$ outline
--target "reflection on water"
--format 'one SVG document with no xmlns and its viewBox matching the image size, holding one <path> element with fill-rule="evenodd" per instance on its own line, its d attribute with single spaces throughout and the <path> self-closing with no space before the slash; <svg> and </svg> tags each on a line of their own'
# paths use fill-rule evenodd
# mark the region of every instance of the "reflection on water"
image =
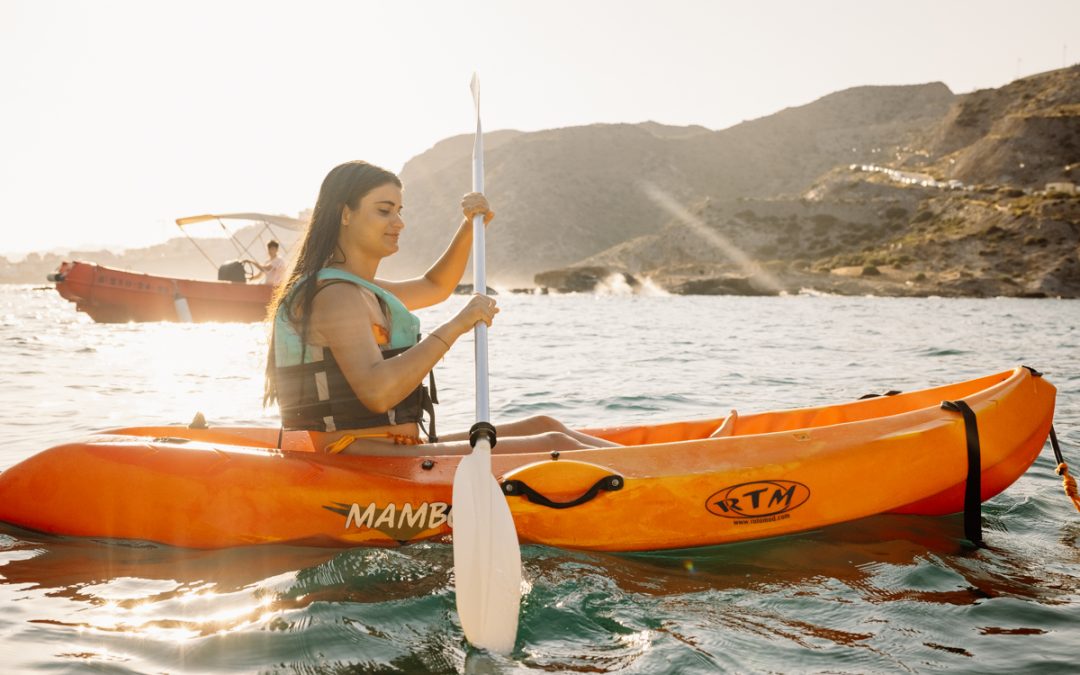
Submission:
<svg viewBox="0 0 1080 675">
<path fill-rule="evenodd" d="M 712 548 L 628 554 L 608 554 L 526 546 L 522 554 L 530 589 L 523 602 L 519 647 L 512 660 L 495 657 L 469 661 L 453 608 L 451 548 L 434 542 L 397 549 L 324 549 L 276 546 L 203 551 L 40 536 L 7 527 L 0 559 L 4 585 L 19 595 L 20 623 L 67 636 L 80 649 L 50 655 L 102 663 L 123 658 L 147 668 L 271 668 L 270 654 L 287 670 L 306 662 L 303 672 L 334 672 L 339 665 L 360 663 L 359 653 L 397 671 L 504 672 L 507 667 L 563 672 L 653 671 L 672 659 L 692 670 L 769 668 L 804 651 L 831 653 L 850 669 L 894 669 L 908 662 L 914 646 L 967 660 L 987 651 L 984 643 L 1075 630 L 1075 575 L 1050 569 L 1025 549 L 972 549 L 962 541 L 959 517 L 880 516 L 796 536 Z M 940 621 L 941 616 L 958 614 L 979 617 L 977 625 Z M 734 652 L 730 643 L 747 646 Z"/>
<path fill-rule="evenodd" d="M 452 550 L 443 542 L 392 549 L 338 549 L 274 546 L 205 551 L 44 535 L 0 525 L 0 663 L 12 671 L 341 673 L 346 672 L 785 672 L 1060 671 L 1074 668 L 1079 640 L 1080 519 L 1063 496 L 1048 455 L 983 510 L 987 549 L 965 545 L 959 517 L 881 516 L 788 537 L 703 549 L 627 554 L 580 552 L 533 546 L 522 548 L 526 583 L 517 651 L 507 658 L 468 649 L 454 611 Z M 1080 303 L 1051 301 L 961 301 L 810 297 L 748 298 L 499 296 L 503 309 L 492 335 L 492 402 L 496 420 L 548 412 L 577 425 L 600 425 L 716 416 L 734 407 L 746 412 L 852 399 L 868 392 L 941 384 L 1026 363 L 1038 366 L 1060 388 L 1056 426 L 1068 457 L 1080 465 Z M 48 446 L 100 428 L 138 423 L 186 422 L 199 409 L 214 423 L 276 424 L 275 414 L 259 407 L 265 334 L 258 325 L 96 326 L 49 293 L 0 286 L 0 355 L 14 381 L 0 390 L 0 469 Z M 439 366 L 443 429 L 466 427 L 472 411 L 471 350 L 463 344 Z M 446 318 L 450 307 L 423 315 L 429 325 Z M 888 489 L 888 476 L 867 477 Z"/>
</svg>

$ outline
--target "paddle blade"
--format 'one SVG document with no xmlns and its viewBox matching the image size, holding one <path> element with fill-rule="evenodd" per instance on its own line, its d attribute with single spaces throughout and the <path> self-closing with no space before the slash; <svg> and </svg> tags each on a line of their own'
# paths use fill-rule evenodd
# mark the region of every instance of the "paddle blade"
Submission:
<svg viewBox="0 0 1080 675">
<path fill-rule="evenodd" d="M 480 86 L 478 74 L 474 72 L 470 82 L 470 87 L 476 111 L 477 117 L 479 117 L 480 103 L 480 92 L 479 90 Z"/>
<path fill-rule="evenodd" d="M 502 654 L 510 654 L 516 640 L 521 590 L 521 568 L 520 551 L 515 527 L 506 499 L 491 472 L 490 449 L 487 439 L 479 439 L 473 452 L 463 458 L 455 473 L 452 496 L 454 566 L 457 608 L 465 636 L 472 645 Z"/>
</svg>

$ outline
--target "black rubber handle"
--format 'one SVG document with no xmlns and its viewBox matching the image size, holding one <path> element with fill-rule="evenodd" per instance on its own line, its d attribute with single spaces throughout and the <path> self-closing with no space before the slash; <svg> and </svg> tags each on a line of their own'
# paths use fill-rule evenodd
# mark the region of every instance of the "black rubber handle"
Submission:
<svg viewBox="0 0 1080 675">
<path fill-rule="evenodd" d="M 523 480 L 508 480 L 502 483 L 502 492 L 508 496 L 524 496 L 531 502 L 554 509 L 563 509 L 575 507 L 592 500 L 602 491 L 620 491 L 624 485 L 624 480 L 621 476 L 613 474 L 601 478 L 583 494 L 574 500 L 563 502 L 555 502 L 527 485 Z"/>
</svg>

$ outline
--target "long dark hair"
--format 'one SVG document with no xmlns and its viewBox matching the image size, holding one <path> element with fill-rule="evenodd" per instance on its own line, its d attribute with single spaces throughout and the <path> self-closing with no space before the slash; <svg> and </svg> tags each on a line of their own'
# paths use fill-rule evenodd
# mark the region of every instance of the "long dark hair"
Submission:
<svg viewBox="0 0 1080 675">
<path fill-rule="evenodd" d="M 324 179 L 308 226 L 296 253 L 285 282 L 277 289 L 269 306 L 267 315 L 271 331 L 270 347 L 267 359 L 264 405 L 269 405 L 277 400 L 277 386 L 276 381 L 274 320 L 282 304 L 287 303 L 288 319 L 301 328 L 300 332 L 306 342 L 311 306 L 318 284 L 304 282 L 314 277 L 317 272 L 331 263 L 344 261 L 344 254 L 338 246 L 342 215 L 345 206 L 356 210 L 363 197 L 373 190 L 387 184 L 403 187 L 397 175 L 390 171 L 366 162 L 357 160 L 344 163 L 333 168 Z M 302 285 L 303 293 L 293 293 L 294 289 Z M 334 256 L 341 256 L 336 262 Z"/>
</svg>

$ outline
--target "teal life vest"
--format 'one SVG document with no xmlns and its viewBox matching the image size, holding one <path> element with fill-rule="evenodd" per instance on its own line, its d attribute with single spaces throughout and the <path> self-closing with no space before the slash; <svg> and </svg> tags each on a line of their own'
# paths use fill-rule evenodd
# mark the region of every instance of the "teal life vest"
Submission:
<svg viewBox="0 0 1080 675">
<path fill-rule="evenodd" d="M 331 349 L 308 343 L 289 318 L 291 306 L 300 301 L 303 285 L 312 282 L 309 277 L 299 281 L 281 303 L 274 318 L 273 335 L 277 395 L 284 428 L 326 431 L 367 428 L 413 422 L 421 423 L 424 413 L 428 413 L 428 438 L 431 443 L 436 441 L 433 404 L 437 402 L 433 373 L 429 374 L 430 390 L 422 384 L 386 413 L 376 413 L 365 407 L 356 396 L 337 363 Z M 387 344 L 379 345 L 384 359 L 393 357 L 416 345 L 420 337 L 420 321 L 396 296 L 375 284 L 345 271 L 326 268 L 317 272 L 314 283 L 320 284 L 315 293 L 334 283 L 351 283 L 374 293 L 388 319 L 390 338 Z"/>
</svg>

